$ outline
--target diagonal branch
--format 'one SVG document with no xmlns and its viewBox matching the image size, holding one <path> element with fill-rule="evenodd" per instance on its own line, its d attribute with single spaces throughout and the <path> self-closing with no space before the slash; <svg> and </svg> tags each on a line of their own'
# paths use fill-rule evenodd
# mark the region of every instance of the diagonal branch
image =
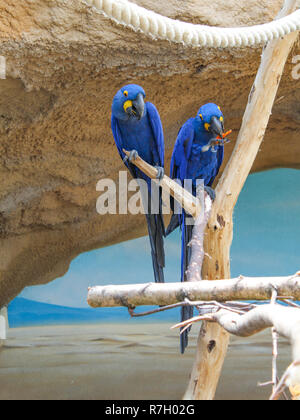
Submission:
<svg viewBox="0 0 300 420">
<path fill-rule="evenodd" d="M 201 205 L 200 201 L 185 189 L 176 182 L 170 178 L 166 175 L 159 181 L 160 187 L 168 194 L 174 197 L 187 212 L 195 218 L 199 216 L 201 212 Z M 139 155 L 138 157 L 131 162 L 151 179 L 156 180 L 158 173 L 157 169 L 143 160 Z M 128 157 L 130 156 L 130 153 L 124 149 L 123 150 L 124 154 Z"/>
</svg>

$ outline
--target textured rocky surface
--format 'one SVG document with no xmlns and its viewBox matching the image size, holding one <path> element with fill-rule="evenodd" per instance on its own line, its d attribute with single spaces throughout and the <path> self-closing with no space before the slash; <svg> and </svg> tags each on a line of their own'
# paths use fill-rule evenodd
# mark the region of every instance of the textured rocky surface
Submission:
<svg viewBox="0 0 300 420">
<path fill-rule="evenodd" d="M 208 101 L 215 101 L 222 107 L 228 128 L 233 128 L 232 143 L 226 147 L 226 160 L 230 155 L 241 121 L 250 88 L 259 64 L 261 48 L 200 50 L 192 49 L 162 41 L 158 42 L 116 25 L 79 0 L 0 0 L 0 54 L 7 59 L 7 78 L 0 83 L 0 306 L 14 297 L 27 285 L 45 283 L 65 273 L 71 260 L 79 253 L 141 235 L 145 232 L 144 216 L 100 216 L 96 213 L 97 181 L 107 176 L 117 180 L 119 170 L 123 167 L 115 148 L 110 130 L 110 108 L 113 95 L 124 83 L 135 82 L 144 86 L 149 100 L 155 103 L 162 117 L 166 138 L 167 167 L 178 128 L 187 118 L 194 115 L 200 105 Z M 266 138 L 254 166 L 255 171 L 276 167 L 289 167 L 300 168 L 300 82 L 292 79 L 292 54 L 287 66 Z M 280 8 L 282 1 L 254 0 L 216 0 L 210 3 L 205 0 L 167 1 L 139 0 L 135 2 L 170 17 L 192 22 L 223 26 L 251 25 L 272 20 Z M 293 55 L 300 54 L 297 46 Z"/>
</svg>

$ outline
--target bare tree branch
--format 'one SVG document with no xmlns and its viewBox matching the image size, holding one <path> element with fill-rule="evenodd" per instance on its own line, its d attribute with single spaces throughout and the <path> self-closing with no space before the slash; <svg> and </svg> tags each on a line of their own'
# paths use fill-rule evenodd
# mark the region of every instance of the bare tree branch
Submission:
<svg viewBox="0 0 300 420">
<path fill-rule="evenodd" d="M 164 177 L 159 181 L 159 185 L 168 193 L 174 197 L 181 205 L 186 211 L 196 219 L 201 212 L 201 206 L 199 200 L 190 193 L 176 182 L 170 178 L 165 174 Z M 139 156 L 131 162 L 140 169 L 144 173 L 150 178 L 156 180 L 158 172 L 156 168 L 146 162 Z M 123 149 L 124 154 L 129 157 L 130 152 Z"/>
<path fill-rule="evenodd" d="M 281 277 L 264 277 L 250 278 L 241 276 L 235 279 L 211 281 L 204 280 L 200 282 L 168 283 L 153 283 L 143 284 L 121 285 L 96 286 L 88 289 L 88 304 L 93 307 L 109 307 L 124 306 L 130 308 L 134 308 L 138 306 L 152 305 L 163 306 L 176 304 L 183 301 L 187 298 L 191 301 L 210 301 L 215 300 L 219 302 L 232 301 L 254 300 L 261 301 L 270 299 L 275 285 L 280 296 L 294 296 L 295 299 L 300 299 L 300 271 L 293 276 Z"/>
<path fill-rule="evenodd" d="M 205 254 L 204 249 L 204 237 L 207 224 L 210 217 L 212 206 L 212 201 L 208 194 L 205 193 L 204 204 L 204 210 L 196 220 L 193 230 L 193 234 L 192 239 L 189 245 L 192 249 L 191 256 L 187 273 L 187 281 L 202 281 L 202 267 Z"/>
<path fill-rule="evenodd" d="M 244 337 L 251 336 L 267 328 L 272 328 L 276 333 L 290 341 L 292 348 L 294 362 L 288 369 L 279 383 L 277 385 L 277 370 L 276 366 L 277 352 L 277 335 L 275 342 L 273 336 L 273 352 L 272 375 L 272 381 L 259 386 L 273 385 L 273 391 L 270 400 L 278 399 L 287 384 L 292 389 L 300 384 L 300 310 L 297 308 L 286 307 L 276 304 L 273 299 L 271 304 L 257 306 L 256 308 L 242 315 L 234 313 L 227 309 L 222 309 L 203 315 L 192 318 L 189 320 L 176 324 L 171 328 L 186 328 L 195 323 L 201 321 L 216 322 L 229 333 L 237 336 Z M 220 308 L 216 305 L 216 309 Z"/>
</svg>

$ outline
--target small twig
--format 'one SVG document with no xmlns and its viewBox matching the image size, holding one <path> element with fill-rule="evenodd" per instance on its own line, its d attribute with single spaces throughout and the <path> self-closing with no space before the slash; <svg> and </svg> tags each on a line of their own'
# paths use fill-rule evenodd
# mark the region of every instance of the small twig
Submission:
<svg viewBox="0 0 300 420">
<path fill-rule="evenodd" d="M 263 383 L 258 383 L 258 387 L 263 387 L 272 386 L 274 385 L 272 381 L 267 382 Z M 282 394 L 282 395 L 285 400 L 289 400 L 289 399 L 285 391 L 283 389 Z M 277 377 L 277 382 L 279 382 L 279 377 Z"/>
<path fill-rule="evenodd" d="M 282 394 L 283 398 L 286 400 L 290 400 L 287 395 L 285 391 L 283 389 Z M 277 377 L 277 383 L 279 383 L 280 379 L 281 378 Z"/>
<path fill-rule="evenodd" d="M 128 311 L 131 317 L 140 317 L 147 316 L 169 310 L 184 306 L 195 306 L 198 310 L 205 309 L 207 310 L 219 308 L 228 310 L 228 311 L 240 314 L 244 314 L 248 309 L 253 309 L 256 305 L 240 302 L 228 302 L 222 303 L 215 301 L 191 301 L 187 298 L 183 301 L 175 304 L 163 306 L 152 310 L 139 313 L 135 313 L 133 308 L 128 308 Z M 234 306 L 240 307 L 241 309 L 234 308 Z"/>
<path fill-rule="evenodd" d="M 185 326 L 185 327 L 180 330 L 180 334 L 181 336 L 184 332 L 185 331 L 191 327 L 193 323 L 191 323 Z"/>
<path fill-rule="evenodd" d="M 185 327 L 200 321 L 213 321 L 213 319 L 212 315 L 207 314 L 202 316 L 197 316 L 185 321 L 179 323 L 172 326 L 170 329 L 173 329 Z"/>
<path fill-rule="evenodd" d="M 300 305 L 296 304 L 297 303 L 292 302 L 288 299 L 284 299 L 286 298 L 282 299 L 279 300 L 281 300 L 290 306 L 297 308 L 299 308 L 300 310 Z"/>
<path fill-rule="evenodd" d="M 139 313 L 135 313 L 133 309 L 128 307 L 128 311 L 131 317 L 141 317 L 146 316 L 173 309 L 184 306 L 199 306 L 208 304 L 208 302 L 200 301 L 190 301 L 187 297 L 183 302 L 181 302 L 174 304 L 163 306 L 152 310 Z"/>
<path fill-rule="evenodd" d="M 272 386 L 275 384 L 271 381 L 270 381 L 263 383 L 259 383 L 257 384 L 259 388 L 260 387 Z"/>
<path fill-rule="evenodd" d="M 255 304 L 243 302 L 235 301 L 237 302 L 233 301 L 226 301 L 225 304 L 237 306 L 246 307 L 251 307 L 253 308 L 258 306 Z"/>
<path fill-rule="evenodd" d="M 131 317 L 141 317 L 150 315 L 172 309 L 183 306 L 187 306 L 190 305 L 186 302 L 180 302 L 178 303 L 161 307 L 148 311 L 143 312 L 139 313 L 135 313 L 134 310 L 134 309 L 128 307 L 128 311 Z"/>
<path fill-rule="evenodd" d="M 219 302 L 215 301 L 211 301 L 210 304 L 219 308 L 228 310 L 230 312 L 236 313 L 240 315 L 245 313 L 245 311 L 237 309 L 232 308 L 232 305 L 223 304 Z"/>
<path fill-rule="evenodd" d="M 277 296 L 277 300 L 284 300 L 285 299 L 294 300 L 296 299 L 292 296 Z"/>
<path fill-rule="evenodd" d="M 200 321 L 214 321 L 213 314 L 217 312 L 218 310 L 222 309 L 235 313 L 239 315 L 244 315 L 247 310 L 236 309 L 232 307 L 236 302 L 227 302 L 223 304 L 219 302 L 215 301 L 210 301 L 206 302 L 189 302 L 196 306 L 200 310 L 206 309 L 207 310 L 211 310 L 211 314 L 200 315 L 172 326 L 171 329 L 182 328 L 181 333 L 188 328 L 193 324 Z M 240 306 L 244 306 L 242 302 L 237 302 Z M 246 304 L 247 309 L 252 304 Z"/>
</svg>

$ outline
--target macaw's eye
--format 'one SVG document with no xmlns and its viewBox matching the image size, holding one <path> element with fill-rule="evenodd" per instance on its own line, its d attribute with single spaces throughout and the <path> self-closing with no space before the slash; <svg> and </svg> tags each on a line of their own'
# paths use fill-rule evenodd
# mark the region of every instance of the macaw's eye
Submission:
<svg viewBox="0 0 300 420">
<path fill-rule="evenodd" d="M 219 122 L 223 122 L 224 120 L 225 119 L 221 116 L 219 120 L 221 121 Z"/>
<path fill-rule="evenodd" d="M 208 130 L 209 132 L 210 126 L 210 124 L 209 123 L 205 123 L 204 126 L 207 132 Z"/>
<path fill-rule="evenodd" d="M 128 97 L 128 91 L 124 91 L 123 93 L 125 97 Z"/>
<path fill-rule="evenodd" d="M 201 114 L 199 114 L 199 116 L 201 119 L 202 121 L 203 119 L 203 115 Z"/>
</svg>

